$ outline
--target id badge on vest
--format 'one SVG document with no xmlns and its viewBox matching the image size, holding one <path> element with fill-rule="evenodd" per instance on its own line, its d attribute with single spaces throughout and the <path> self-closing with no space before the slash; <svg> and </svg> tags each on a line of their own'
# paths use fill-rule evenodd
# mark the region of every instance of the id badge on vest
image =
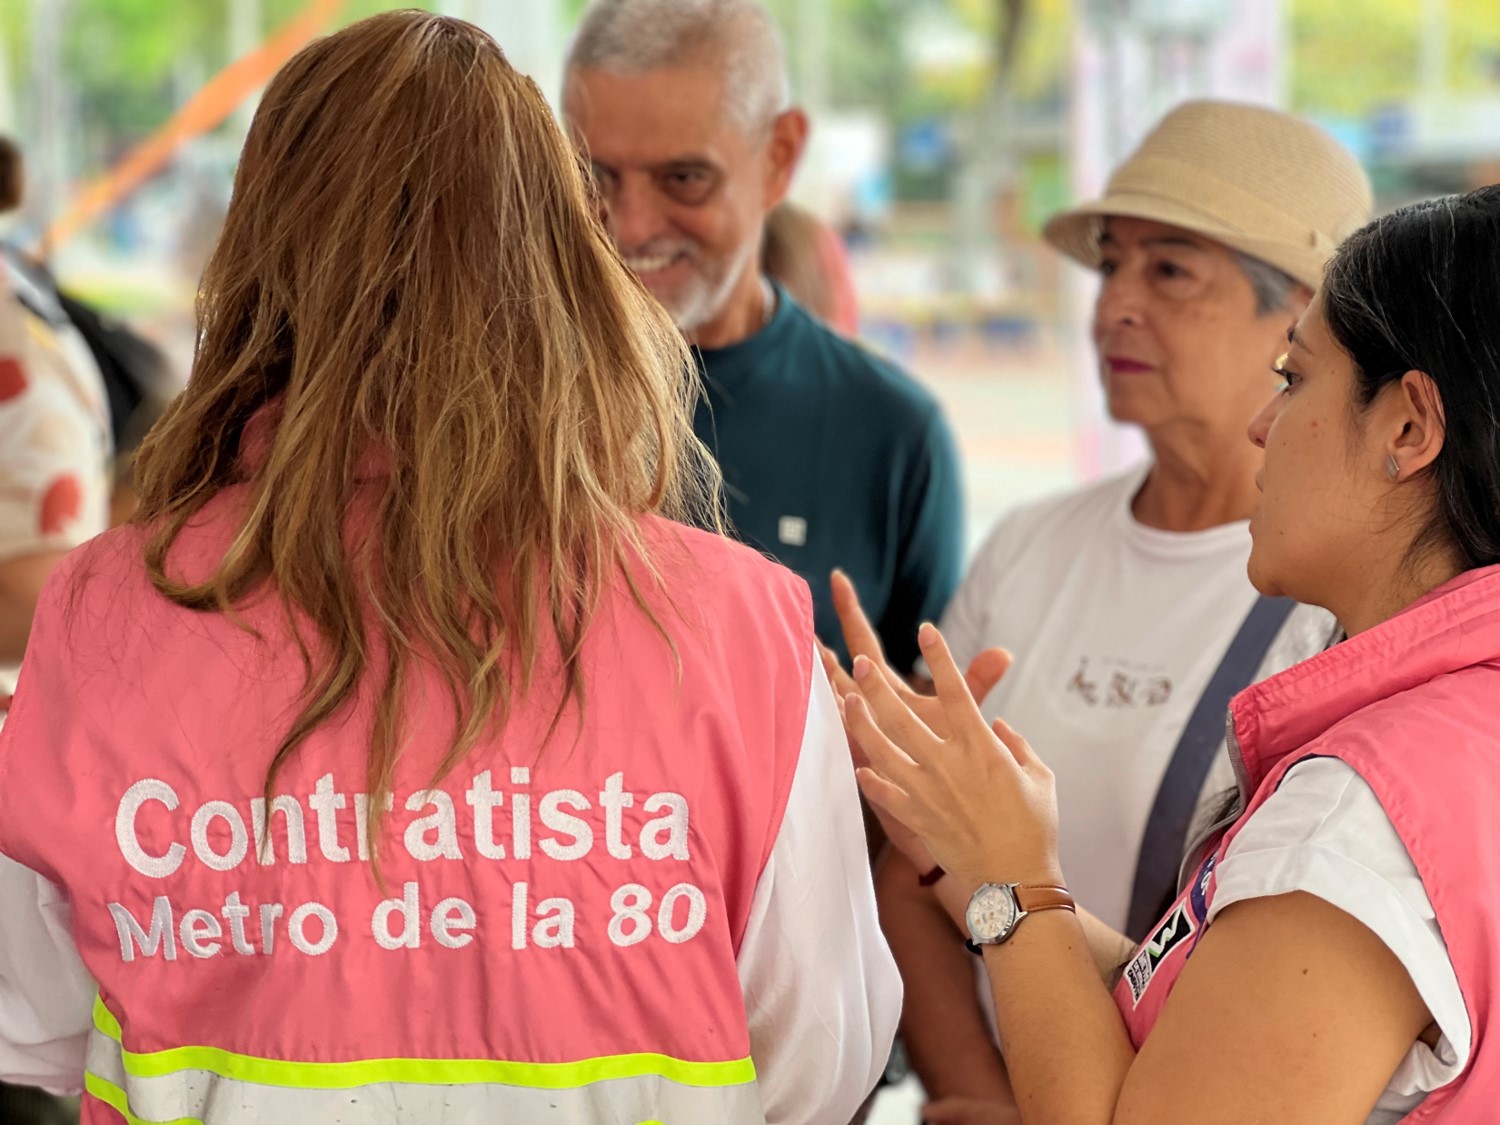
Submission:
<svg viewBox="0 0 1500 1125">
<path fill-rule="evenodd" d="M 1141 946 L 1124 971 L 1121 987 L 1128 989 L 1132 1008 L 1139 1006 L 1159 974 L 1169 979 L 1157 990 L 1167 992 L 1194 949 L 1207 924 L 1209 892 L 1218 855 L 1214 851 L 1202 864 L 1189 887 Z"/>
</svg>

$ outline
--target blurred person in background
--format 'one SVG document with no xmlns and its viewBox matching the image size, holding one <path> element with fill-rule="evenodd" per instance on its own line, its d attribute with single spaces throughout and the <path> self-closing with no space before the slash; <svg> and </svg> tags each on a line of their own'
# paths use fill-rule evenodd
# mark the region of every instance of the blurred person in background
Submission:
<svg viewBox="0 0 1500 1125">
<path fill-rule="evenodd" d="M 109 518 L 111 444 L 106 390 L 90 351 L 63 309 L 48 276 L 9 244 L 0 244 L 0 722 L 3 726 L 40 591 L 66 552 L 106 528 Z M 78 1120 L 77 1102 L 56 1098 L 32 1085 L 47 1074 L 46 1048 L 39 1064 L 12 1061 L 0 1047 L 1 1071 L 22 1085 L 0 1084 L 0 1120 L 18 1125 L 47 1125 Z M 16 212 L 23 201 L 25 185 L 24 155 L 12 139 L 0 136 L 0 217 Z M 0 894 L 17 921 L 36 925 L 44 920 L 34 903 L 13 902 L 6 893 L 24 874 L 0 855 Z M 0 1042 L 27 1043 L 31 1030 L 16 1012 L 0 1009 Z M 25 971 L 47 973 L 52 967 L 46 957 L 24 964 Z"/>
<path fill-rule="evenodd" d="M 0 244 L 0 696 L 9 695 L 26 642 L 38 594 L 46 578 L 65 553 L 108 526 L 112 448 L 107 395 L 100 371 L 87 343 L 68 317 L 48 274 L 8 244 Z M 0 214 L 16 210 L 22 201 L 25 174 L 21 152 L 14 142 L 0 136 Z"/>
<path fill-rule="evenodd" d="M 1344 641 L 1238 694 L 1227 711 L 1236 781 L 1224 812 L 1188 853 L 1178 891 L 1145 942 L 1120 958 L 1120 942 L 1074 904 L 1057 844 L 1066 831 L 1047 745 L 980 711 L 938 630 L 925 626 L 920 640 L 940 694 L 905 706 L 874 662 L 859 658 L 844 713 L 869 762 L 859 781 L 909 856 L 947 869 L 938 894 L 983 961 L 1019 1111 L 931 1115 L 932 1120 L 1088 1125 L 1128 1122 L 1274 1122 L 1278 1125 L 1489 1125 L 1500 1105 L 1500 1055 L 1489 1048 L 1500 1027 L 1500 717 L 1500 263 L 1500 186 L 1405 207 L 1357 231 L 1339 247 L 1277 366 L 1282 384 L 1248 425 L 1248 443 L 1263 452 L 1247 575 L 1260 593 L 1322 607 L 1339 621 Z M 1290 156 L 1279 170 L 1304 185 L 1306 169 Z"/>
<path fill-rule="evenodd" d="M 859 330 L 857 303 L 850 264 L 842 240 L 836 231 L 808 210 L 786 199 L 773 209 L 766 218 L 761 267 L 769 279 L 783 288 L 799 305 L 845 337 L 854 338 Z"/>
<path fill-rule="evenodd" d="M 138 504 L 134 478 L 134 458 L 146 435 L 181 388 L 180 377 L 165 352 L 122 320 L 101 312 L 68 292 L 58 291 L 58 303 L 86 342 L 103 379 L 107 397 L 113 457 L 111 468 L 110 527 L 128 523 Z"/>
<path fill-rule="evenodd" d="M 1076 897 L 1109 930 L 1141 939 L 1176 891 L 1178 869 L 1193 826 L 1235 779 L 1223 745 L 1225 708 L 1234 691 L 1321 651 L 1337 636 L 1337 625 L 1325 611 L 1259 596 L 1245 574 L 1261 451 L 1243 440 L 1244 428 L 1275 384 L 1273 369 L 1336 244 L 1369 217 L 1373 196 L 1359 162 L 1319 128 L 1288 114 L 1239 104 L 1200 100 L 1172 111 L 1113 175 L 1103 198 L 1052 219 L 1045 235 L 1057 249 L 1102 274 L 1092 328 L 1110 416 L 1145 431 L 1152 457 L 1134 470 L 1063 496 L 1023 506 L 1002 519 L 977 554 L 943 620 L 943 630 L 990 717 L 1002 715 L 1047 752 L 1061 812 L 1060 854 Z M 897 853 L 878 872 L 882 921 L 908 986 L 902 1033 L 912 1062 L 934 1100 L 931 1121 L 961 1123 L 1003 1120 L 1009 1093 L 1003 1064 L 975 990 L 975 965 L 938 900 L 944 871 Z M 878 660 L 879 646 L 861 616 L 854 587 L 838 578 L 833 587 L 853 651 Z M 1004 661 L 997 647 L 1010 650 L 1015 664 L 990 692 Z"/>
<path fill-rule="evenodd" d="M 915 626 L 941 613 L 960 576 L 963 544 L 960 476 L 951 432 L 934 398 L 903 373 L 820 323 L 762 268 L 766 216 L 783 201 L 807 140 L 808 118 L 791 104 L 782 43 L 772 18 L 758 0 L 594 0 L 582 18 L 567 60 L 563 104 L 567 125 L 592 165 L 604 219 L 626 263 L 665 307 L 696 350 L 708 391 L 695 416 L 695 430 L 723 467 L 730 520 L 737 535 L 801 574 L 813 586 L 818 636 L 842 651 L 838 622 L 827 587 L 830 571 L 840 566 L 859 582 L 892 664 L 907 672 L 916 658 Z"/>
<path fill-rule="evenodd" d="M 181 378 L 162 350 L 120 318 L 101 310 L 77 295 L 60 288 L 50 269 L 15 243 L 0 237 L 0 252 L 9 283 L 31 313 L 43 319 L 58 348 L 92 389 L 96 381 L 89 369 L 94 368 L 104 393 L 111 451 L 109 473 L 111 483 L 108 526 L 126 523 L 134 509 L 132 457 L 145 435 L 181 387 Z M 18 145 L 0 136 L 0 167 L 5 168 L 6 186 L 0 195 L 20 203 L 24 187 L 24 163 Z"/>
<path fill-rule="evenodd" d="M 460 1120 L 844 1125 L 881 1073 L 900 1009 L 900 981 L 878 927 L 854 780 L 834 698 L 817 661 L 807 585 L 746 547 L 686 523 L 715 524 L 716 469 L 691 430 L 692 358 L 679 330 L 621 263 L 597 219 L 574 153 L 540 93 L 475 26 L 409 10 L 359 22 L 302 50 L 268 86 L 249 131 L 222 237 L 203 277 L 193 378 L 140 451 L 138 517 L 72 553 L 48 581 L 0 747 L 0 849 L 27 878 L 0 889 L 0 1075 L 85 1090 L 84 1120 L 388 1125 Z"/>
</svg>

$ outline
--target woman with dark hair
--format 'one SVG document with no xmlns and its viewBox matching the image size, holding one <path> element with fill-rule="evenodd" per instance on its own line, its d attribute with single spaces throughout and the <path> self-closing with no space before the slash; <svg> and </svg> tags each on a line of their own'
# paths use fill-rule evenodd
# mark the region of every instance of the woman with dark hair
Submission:
<svg viewBox="0 0 1500 1125">
<path fill-rule="evenodd" d="M 1172 897 L 1185 846 L 1233 779 L 1223 747 L 1222 712 L 1233 692 L 1324 649 L 1337 626 L 1323 610 L 1259 596 L 1245 575 L 1261 454 L 1239 438 L 1275 382 L 1270 369 L 1316 287 L 1335 246 L 1370 218 L 1371 186 L 1354 155 L 1309 120 L 1264 107 L 1205 99 L 1175 107 L 1115 171 L 1103 195 L 1051 219 L 1044 233 L 1056 248 L 1100 274 L 1092 324 L 1101 387 L 1112 419 L 1141 429 L 1150 455 L 1126 472 L 1009 511 L 981 545 L 941 623 L 960 663 L 972 667 L 985 714 L 1007 716 L 1049 749 L 1062 817 L 1058 848 L 1082 903 L 1107 926 L 1140 940 Z M 1002 1062 L 966 953 L 954 946 L 933 863 L 892 854 L 876 877 L 883 925 L 908 986 L 902 1028 L 912 1063 L 941 1111 L 948 1098 L 1009 1100 Z M 835 576 L 833 589 L 851 653 L 879 656 L 848 581 Z M 1000 647 L 1015 657 L 1014 667 L 996 684 Z M 1279 165 L 1296 168 L 1296 180 L 1265 174 Z"/>
<path fill-rule="evenodd" d="M 1124 966 L 1112 996 L 1100 979 L 1101 929 L 1075 914 L 1057 852 L 1057 811 L 1045 745 L 1034 751 L 1003 719 L 987 726 L 936 628 L 924 627 L 921 643 L 938 687 L 940 706 L 911 709 L 867 658 L 856 662 L 857 691 L 844 699 L 851 730 L 869 757 L 860 782 L 908 849 L 930 852 L 948 873 L 943 899 L 985 962 L 1020 1118 L 1027 1125 L 1091 1125 L 1113 1121 L 1490 1122 L 1500 1101 L 1500 1054 L 1484 1048 L 1500 1023 L 1500 717 L 1500 229 L 1500 186 L 1406 208 L 1366 226 L 1339 249 L 1277 368 L 1284 388 L 1250 425 L 1250 439 L 1266 451 L 1248 573 L 1258 590 L 1324 607 L 1339 620 L 1347 640 L 1243 692 L 1232 703 L 1230 751 L 1238 781 L 1235 807 L 1191 852 L 1178 900 Z"/>
<path fill-rule="evenodd" d="M 475 26 L 409 10 L 372 17 L 306 47 L 270 83 L 249 132 L 222 235 L 201 283 L 193 376 L 139 453 L 140 512 L 65 559 L 45 589 L 0 748 L 0 849 L 26 877 L 0 887 L 0 1077 L 84 1090 L 83 1121 L 379 1125 L 531 1121 L 844 1125 L 877 1080 L 894 1032 L 900 985 L 878 929 L 857 796 L 832 692 L 816 663 L 808 587 L 751 550 L 686 524 L 714 525 L 717 473 L 691 429 L 691 355 L 668 315 L 627 271 L 595 217 L 576 157 L 537 87 Z M 50 955 L 64 972 L 30 971 Z"/>
</svg>

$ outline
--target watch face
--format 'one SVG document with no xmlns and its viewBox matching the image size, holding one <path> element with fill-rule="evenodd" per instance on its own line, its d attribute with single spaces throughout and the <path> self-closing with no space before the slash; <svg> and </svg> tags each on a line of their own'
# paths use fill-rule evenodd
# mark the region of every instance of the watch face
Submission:
<svg viewBox="0 0 1500 1125">
<path fill-rule="evenodd" d="M 986 884 L 976 891 L 970 902 L 966 914 L 966 922 L 972 938 L 977 943 L 994 943 L 1004 939 L 1015 924 L 1019 909 L 1010 887 L 994 884 Z"/>
</svg>

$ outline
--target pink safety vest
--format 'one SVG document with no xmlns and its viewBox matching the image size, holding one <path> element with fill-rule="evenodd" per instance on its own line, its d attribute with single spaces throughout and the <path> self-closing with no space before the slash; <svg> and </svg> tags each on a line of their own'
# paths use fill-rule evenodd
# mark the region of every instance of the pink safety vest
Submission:
<svg viewBox="0 0 1500 1125">
<path fill-rule="evenodd" d="M 1500 1054 L 1487 1053 L 1488 1033 L 1500 1028 L 1495 992 L 1500 975 L 1500 659 L 1500 566 L 1465 573 L 1392 619 L 1244 691 L 1231 705 L 1230 752 L 1235 758 L 1246 810 L 1228 830 L 1212 837 L 1190 862 L 1194 874 L 1166 918 L 1130 961 L 1114 995 L 1137 1049 L 1144 1043 L 1204 930 L 1216 888 L 1215 870 L 1238 832 L 1297 762 L 1316 756 L 1338 757 L 1354 768 L 1376 793 L 1419 871 L 1456 971 L 1474 1033 L 1470 1057 L 1462 1076 L 1425 1099 L 1406 1122 L 1489 1123 L 1500 1105 Z"/>
<path fill-rule="evenodd" d="M 622 589 L 608 592 L 583 656 L 584 719 L 542 745 L 556 704 L 545 684 L 516 703 L 507 727 L 427 792 L 448 732 L 448 706 L 434 681 L 414 689 L 377 886 L 364 855 L 366 741 L 374 710 L 370 692 L 304 743 L 283 775 L 269 811 L 261 796 L 266 765 L 293 709 L 302 666 L 269 597 L 244 612 L 264 643 L 222 616 L 178 609 L 150 588 L 137 529 L 108 533 L 68 557 L 43 594 L 20 686 L 0 739 L 0 849 L 66 889 L 79 951 L 100 987 L 88 1057 L 84 1122 L 261 1122 L 763 1122 L 736 963 L 756 887 L 775 840 L 803 739 L 814 651 L 807 586 L 747 549 L 661 520 L 645 523 L 676 608 L 658 607 L 680 661 Z M 224 499 L 184 538 L 174 559 L 184 574 L 202 573 L 229 542 Z"/>
</svg>

